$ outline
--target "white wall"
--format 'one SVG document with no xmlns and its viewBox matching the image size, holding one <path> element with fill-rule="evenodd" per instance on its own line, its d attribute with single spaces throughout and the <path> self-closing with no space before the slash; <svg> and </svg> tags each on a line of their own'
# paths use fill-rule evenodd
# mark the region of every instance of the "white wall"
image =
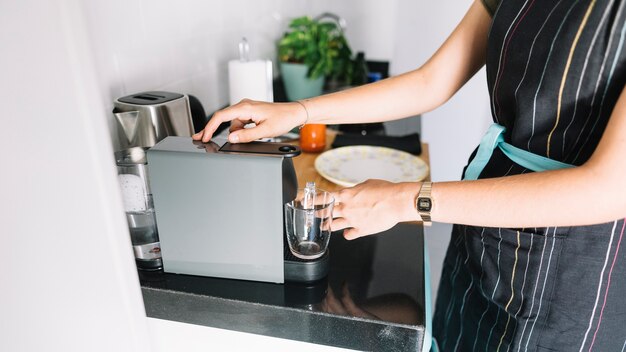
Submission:
<svg viewBox="0 0 626 352">
<path fill-rule="evenodd" d="M 86 22 L 97 64 L 97 70 L 102 86 L 102 102 L 108 112 L 113 109 L 113 99 L 146 90 L 163 90 L 191 94 L 199 98 L 208 112 L 218 109 L 228 103 L 227 61 L 238 57 L 237 44 L 244 35 L 251 45 L 251 58 L 268 58 L 274 61 L 276 44 L 291 18 L 304 15 L 316 16 L 324 12 L 330 11 L 344 17 L 348 24 L 346 34 L 355 51 L 366 51 L 369 58 L 390 59 L 393 50 L 391 38 L 396 0 L 392 0 L 387 4 L 374 0 L 344 0 L 340 1 L 322 0 L 215 0 L 211 1 L 193 0 L 172 1 L 168 0 L 143 1 L 139 0 L 86 1 Z M 113 115 L 108 118 L 109 129 L 115 132 Z"/>
<path fill-rule="evenodd" d="M 313 14 L 317 14 L 325 12 L 331 12 L 342 16 L 347 22 L 347 27 L 346 36 L 355 54 L 360 51 L 365 52 L 367 60 L 390 60 L 394 54 L 394 49 L 397 44 L 393 39 L 395 32 L 395 25 L 397 18 L 397 14 L 398 0 L 355 0 L 321 1 L 311 1 L 311 10 Z"/>
<path fill-rule="evenodd" d="M 0 159 L 3 165 L 0 177 L 0 276 L 2 280 L 0 294 L 0 351 L 151 351 L 150 340 L 129 238 L 118 189 L 111 146 L 105 124 L 106 114 L 99 95 L 99 87 L 94 75 L 93 60 L 84 29 L 79 1 L 25 1 L 0 3 L 0 96 L 3 131 L 0 141 Z"/>
<path fill-rule="evenodd" d="M 478 143 L 491 121 L 485 71 L 483 68 L 450 100 L 440 108 L 422 115 L 422 139 L 429 144 L 431 172 L 432 181 L 442 181 L 459 180 L 463 169 L 469 156 Z M 432 55 L 454 29 L 469 7 L 472 0 L 455 1 L 451 0 L 430 1 L 398 0 L 395 39 L 396 44 L 391 69 L 393 74 L 401 73 L 418 67 Z M 451 224 L 436 224 L 425 230 L 430 252 L 433 294 L 436 292 L 441 271 L 441 265 L 450 236 Z"/>
</svg>

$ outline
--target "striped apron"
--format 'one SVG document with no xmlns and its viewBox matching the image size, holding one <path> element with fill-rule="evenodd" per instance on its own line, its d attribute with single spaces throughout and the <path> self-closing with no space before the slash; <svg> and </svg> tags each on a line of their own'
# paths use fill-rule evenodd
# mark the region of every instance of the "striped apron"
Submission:
<svg viewBox="0 0 626 352">
<path fill-rule="evenodd" d="M 624 218 L 607 223 L 590 226 L 511 229 L 455 225 L 444 263 L 433 323 L 433 333 L 442 351 L 626 351 L 626 249 L 622 248 L 625 226 Z M 503 0 L 495 13 L 489 37 L 487 57 L 487 77 L 493 121 L 503 127 L 501 138 L 507 145 L 564 165 L 581 165 L 591 156 L 601 137 L 616 102 L 626 82 L 626 1 Z M 505 147 L 495 148 L 477 171 L 467 167 L 468 178 L 489 178 L 533 172 L 529 166 L 512 160 Z M 481 158 L 476 150 L 470 159 Z"/>
</svg>

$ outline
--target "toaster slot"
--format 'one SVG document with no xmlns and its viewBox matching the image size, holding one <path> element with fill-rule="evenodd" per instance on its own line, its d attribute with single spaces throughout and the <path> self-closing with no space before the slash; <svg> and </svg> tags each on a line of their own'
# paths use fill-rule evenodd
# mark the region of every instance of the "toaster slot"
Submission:
<svg viewBox="0 0 626 352">
<path fill-rule="evenodd" d="M 137 95 L 132 98 L 144 100 L 154 101 L 165 98 L 164 96 L 160 96 L 147 94 L 140 94 L 142 95 Z"/>
</svg>

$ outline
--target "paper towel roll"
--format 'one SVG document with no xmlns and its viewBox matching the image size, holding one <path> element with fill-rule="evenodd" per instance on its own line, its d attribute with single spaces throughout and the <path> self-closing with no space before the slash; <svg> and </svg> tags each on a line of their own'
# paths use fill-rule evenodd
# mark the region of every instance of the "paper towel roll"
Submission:
<svg viewBox="0 0 626 352">
<path fill-rule="evenodd" d="M 259 60 L 251 61 L 231 60 L 228 65 L 229 71 L 229 87 L 230 105 L 235 104 L 245 98 L 255 100 L 273 102 L 273 87 L 272 62 L 268 60 Z"/>
</svg>

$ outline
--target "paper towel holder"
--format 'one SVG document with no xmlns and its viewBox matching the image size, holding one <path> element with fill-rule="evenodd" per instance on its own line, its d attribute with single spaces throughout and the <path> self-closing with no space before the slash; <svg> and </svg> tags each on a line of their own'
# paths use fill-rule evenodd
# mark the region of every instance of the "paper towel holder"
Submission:
<svg viewBox="0 0 626 352">
<path fill-rule="evenodd" d="M 239 54 L 239 58 L 228 61 L 229 89 L 229 103 L 232 105 L 236 104 L 243 99 L 247 99 L 271 102 L 274 100 L 273 95 L 273 66 L 271 60 L 249 60 L 250 46 L 246 37 L 243 37 L 238 44 Z"/>
<path fill-rule="evenodd" d="M 242 38 L 238 45 L 239 51 L 239 58 L 241 62 L 248 62 L 249 60 L 249 52 L 250 50 L 248 41 L 246 37 L 242 37 Z"/>
</svg>

